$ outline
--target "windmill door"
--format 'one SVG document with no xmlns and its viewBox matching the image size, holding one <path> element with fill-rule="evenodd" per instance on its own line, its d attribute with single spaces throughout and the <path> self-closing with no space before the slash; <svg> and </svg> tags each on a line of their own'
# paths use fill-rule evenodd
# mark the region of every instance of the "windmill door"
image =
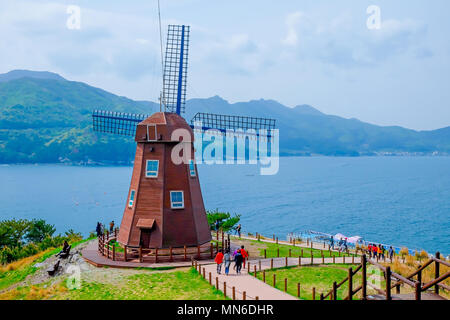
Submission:
<svg viewBox="0 0 450 320">
<path fill-rule="evenodd" d="M 143 248 L 148 248 L 150 247 L 151 231 L 150 229 L 141 229 L 141 237 L 140 242 Z"/>
</svg>

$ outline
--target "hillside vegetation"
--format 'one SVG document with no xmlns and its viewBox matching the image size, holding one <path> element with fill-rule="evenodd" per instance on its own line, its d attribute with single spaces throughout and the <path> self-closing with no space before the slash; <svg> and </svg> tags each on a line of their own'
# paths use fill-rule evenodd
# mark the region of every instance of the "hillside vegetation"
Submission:
<svg viewBox="0 0 450 320">
<path fill-rule="evenodd" d="M 135 145 L 133 138 L 93 133 L 91 113 L 95 109 L 101 109 L 122 112 L 150 114 L 159 110 L 159 105 L 152 102 L 134 101 L 79 82 L 69 81 L 54 73 L 20 70 L 0 75 L 0 163 L 99 163 L 129 164 L 134 158 Z M 271 100 L 257 100 L 231 104 L 217 96 L 207 99 L 192 99 L 187 101 L 185 118 L 189 121 L 198 112 L 205 112 L 275 118 L 280 132 L 280 155 L 341 155 L 350 156 L 384 154 L 450 154 L 450 127 L 432 131 L 417 131 L 396 127 L 384 127 L 368 124 L 355 119 L 348 119 L 324 114 L 310 106 L 306 105 L 289 108 Z"/>
</svg>

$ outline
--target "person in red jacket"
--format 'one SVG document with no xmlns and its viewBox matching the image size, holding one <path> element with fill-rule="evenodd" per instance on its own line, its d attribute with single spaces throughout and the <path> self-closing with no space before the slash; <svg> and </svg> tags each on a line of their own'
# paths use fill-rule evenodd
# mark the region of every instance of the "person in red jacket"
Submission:
<svg viewBox="0 0 450 320">
<path fill-rule="evenodd" d="M 221 274 L 221 269 L 223 261 L 224 254 L 223 256 L 222 250 L 219 250 L 216 256 L 214 261 L 216 262 L 217 266 L 217 273 L 220 274 Z"/>
<path fill-rule="evenodd" d="M 243 266 L 245 270 L 245 265 L 247 258 L 248 260 L 249 255 L 244 248 L 243 244 L 241 247 L 241 252 L 243 259 Z"/>
</svg>

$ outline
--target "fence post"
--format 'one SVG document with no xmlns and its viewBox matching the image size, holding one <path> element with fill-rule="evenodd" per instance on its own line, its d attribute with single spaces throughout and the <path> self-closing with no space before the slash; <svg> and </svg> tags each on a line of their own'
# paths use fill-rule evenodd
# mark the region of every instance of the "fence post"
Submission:
<svg viewBox="0 0 450 320">
<path fill-rule="evenodd" d="M 226 282 L 224 282 L 224 292 L 223 290 L 224 294 L 225 299 L 227 297 L 226 292 Z"/>
<path fill-rule="evenodd" d="M 326 263 L 325 262 L 325 260 L 323 259 L 325 259 L 323 254 L 322 257 L 322 264 Z"/>
<path fill-rule="evenodd" d="M 288 257 L 285 257 L 285 264 L 287 268 L 288 265 Z"/>
<path fill-rule="evenodd" d="M 250 263 L 248 260 L 247 264 L 248 268 L 248 272 L 247 270 L 248 274 L 250 274 Z"/>
<path fill-rule="evenodd" d="M 300 292 L 301 286 L 300 288 L 300 283 L 297 283 L 297 297 L 300 298 Z"/>
<path fill-rule="evenodd" d="M 391 293 L 391 270 L 389 266 L 387 267 L 386 268 L 386 300 L 392 300 Z"/>
<path fill-rule="evenodd" d="M 140 246 L 139 249 L 139 262 L 143 263 L 142 262 L 142 246 Z"/>
<path fill-rule="evenodd" d="M 156 248 L 155 251 L 155 263 L 159 262 L 158 261 L 158 248 Z"/>
<path fill-rule="evenodd" d="M 352 256 L 352 264 L 354 264 L 354 256 Z"/>
<path fill-rule="evenodd" d="M 173 254 L 173 250 L 171 246 L 170 245 L 169 251 L 170 249 L 170 261 L 174 260 L 173 259 L 173 255 L 171 254 Z"/>
<path fill-rule="evenodd" d="M 126 263 L 127 259 L 127 245 L 124 245 L 124 260 Z"/>
<path fill-rule="evenodd" d="M 336 281 L 334 282 L 333 283 L 333 300 L 337 300 L 337 285 Z"/>
<path fill-rule="evenodd" d="M 291 249 L 289 249 L 289 257 L 291 257 Z"/>
<path fill-rule="evenodd" d="M 274 272 L 273 277 L 273 287 L 276 287 L 276 275 Z"/>
<path fill-rule="evenodd" d="M 440 266 L 439 262 L 435 261 L 435 279 L 439 278 L 440 274 Z M 435 294 L 439 294 L 439 286 L 437 283 L 434 287 L 434 290 Z M 435 257 L 436 259 L 440 259 L 440 252 L 436 252 Z"/>
<path fill-rule="evenodd" d="M 415 288 L 415 296 L 416 300 L 421 300 L 421 295 L 422 277 L 422 271 L 419 271 L 417 275 L 417 282 Z M 419 270 L 421 267 L 421 265 L 419 265 Z"/>
<path fill-rule="evenodd" d="M 232 300 L 235 300 L 235 288 L 233 285 L 232 290 Z"/>
<path fill-rule="evenodd" d="M 219 281 L 217 275 L 216 278 L 216 289 L 219 290 Z"/>
<path fill-rule="evenodd" d="M 343 264 L 345 264 L 345 254 L 343 257 Z"/>
<path fill-rule="evenodd" d="M 285 280 L 284 283 L 284 291 L 287 292 L 287 278 L 283 279 Z"/>
<path fill-rule="evenodd" d="M 254 276 L 256 279 L 257 275 L 257 268 L 255 264 L 254 269 Z"/>
<path fill-rule="evenodd" d="M 303 249 L 301 249 L 301 257 L 303 257 Z"/>
<path fill-rule="evenodd" d="M 212 275 L 210 271 L 209 273 L 209 283 L 211 286 L 212 282 Z"/>
<path fill-rule="evenodd" d="M 333 264 L 335 264 L 335 255 L 333 255 Z"/>
<path fill-rule="evenodd" d="M 353 281 L 352 276 L 353 278 L 353 271 L 351 266 L 348 271 L 348 294 L 349 300 L 352 300 L 353 290 Z"/>
<path fill-rule="evenodd" d="M 266 260 L 267 257 L 267 253 L 265 248 L 264 250 L 264 257 Z"/>
<path fill-rule="evenodd" d="M 298 265 L 300 268 L 301 264 L 301 256 L 299 256 L 298 259 Z"/>
<path fill-rule="evenodd" d="M 271 260 L 271 266 L 270 264 L 271 267 L 269 268 L 273 269 L 273 257 Z"/>
<path fill-rule="evenodd" d="M 276 237 L 276 243 L 278 246 L 278 237 Z"/>
<path fill-rule="evenodd" d="M 211 242 L 210 251 L 211 251 L 210 254 L 210 258 L 213 259 L 213 253 L 214 247 L 213 249 L 213 245 Z M 186 246 L 185 245 L 185 250 L 186 251 Z M 187 252 L 185 252 L 185 257 L 186 255 L 186 253 Z"/>
<path fill-rule="evenodd" d="M 367 265 L 366 256 L 364 253 L 361 257 L 361 261 L 362 269 L 361 268 L 362 274 L 362 300 L 366 300 L 367 298 Z"/>
<path fill-rule="evenodd" d="M 261 267 L 261 260 L 258 261 L 259 265 L 259 270 L 260 272 L 262 268 Z"/>
<path fill-rule="evenodd" d="M 312 300 L 316 300 L 316 289 L 314 286 L 312 289 Z"/>
<path fill-rule="evenodd" d="M 313 256 L 311 251 L 311 265 L 313 265 Z"/>
<path fill-rule="evenodd" d="M 243 300 L 246 300 L 246 291 L 244 291 L 243 294 Z"/>
<path fill-rule="evenodd" d="M 264 269 L 263 271 L 263 281 L 265 284 L 266 280 L 266 274 Z"/>
<path fill-rule="evenodd" d="M 281 256 L 280 255 L 279 252 L 279 248 L 277 248 L 277 257 Z"/>
<path fill-rule="evenodd" d="M 115 260 L 115 245 L 113 245 L 112 248 L 112 258 L 114 262 Z"/>
</svg>

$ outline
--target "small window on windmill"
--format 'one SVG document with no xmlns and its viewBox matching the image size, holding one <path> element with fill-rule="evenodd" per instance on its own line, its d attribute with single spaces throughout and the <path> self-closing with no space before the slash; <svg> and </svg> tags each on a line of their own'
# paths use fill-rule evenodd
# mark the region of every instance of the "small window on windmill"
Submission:
<svg viewBox="0 0 450 320">
<path fill-rule="evenodd" d="M 193 159 L 189 160 L 189 167 L 190 175 L 191 177 L 195 177 L 196 176 L 195 165 L 193 160 L 191 160 Z"/>
<path fill-rule="evenodd" d="M 158 176 L 159 160 L 147 160 L 146 163 L 146 177 L 151 178 L 157 178 Z"/>
<path fill-rule="evenodd" d="M 184 196 L 183 191 L 170 191 L 171 208 L 174 209 L 183 209 L 184 207 Z"/>
<path fill-rule="evenodd" d="M 135 195 L 135 190 L 131 190 L 129 201 L 128 206 L 131 208 L 133 206 Z"/>
</svg>

